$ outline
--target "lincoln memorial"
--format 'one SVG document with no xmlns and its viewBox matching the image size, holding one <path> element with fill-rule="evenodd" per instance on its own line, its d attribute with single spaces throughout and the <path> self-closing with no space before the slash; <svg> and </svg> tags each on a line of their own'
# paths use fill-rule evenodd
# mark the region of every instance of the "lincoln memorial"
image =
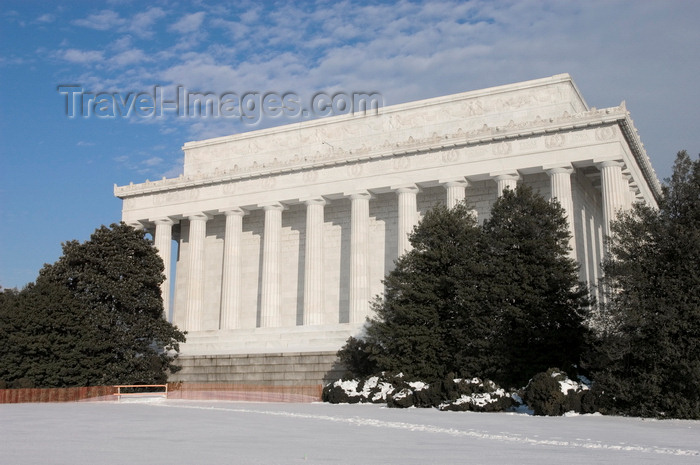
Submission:
<svg viewBox="0 0 700 465">
<path fill-rule="evenodd" d="M 601 109 L 589 108 L 569 74 L 392 106 L 361 114 L 335 116 L 184 144 L 184 173 L 175 178 L 114 187 L 115 195 L 123 200 L 123 222 L 149 230 L 166 267 L 162 292 L 167 318 L 189 334 L 181 349 L 182 370 L 173 379 L 287 385 L 316 383 L 333 376 L 335 354 L 349 336 L 360 334 L 366 317 L 371 315 L 370 301 L 382 292 L 382 280 L 399 256 L 411 247 L 407 236 L 428 209 L 440 203 L 450 206 L 465 200 L 481 222 L 489 216 L 491 206 L 503 190 L 523 183 L 560 202 L 568 215 L 573 256 L 580 262 L 580 278 L 595 287 L 604 250 L 604 238 L 617 211 L 640 201 L 655 206 L 661 193 L 659 183 L 625 105 Z"/>
</svg>

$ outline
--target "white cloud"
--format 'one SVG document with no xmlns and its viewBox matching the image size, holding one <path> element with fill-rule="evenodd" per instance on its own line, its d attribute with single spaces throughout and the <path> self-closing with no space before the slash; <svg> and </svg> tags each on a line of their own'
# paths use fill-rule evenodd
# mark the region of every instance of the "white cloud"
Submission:
<svg viewBox="0 0 700 465">
<path fill-rule="evenodd" d="M 56 19 L 55 15 L 48 13 L 47 13 L 40 16 L 36 19 L 37 22 L 42 23 L 51 23 L 55 21 Z"/>
<path fill-rule="evenodd" d="M 133 16 L 129 22 L 128 26 L 128 30 L 140 37 L 151 37 L 154 32 L 153 27 L 157 20 L 167 15 L 166 12 L 162 9 L 158 7 L 152 7 L 142 13 L 138 13 Z"/>
<path fill-rule="evenodd" d="M 131 35 L 125 35 L 110 43 L 109 48 L 119 51 L 124 51 L 133 48 L 133 39 Z"/>
<path fill-rule="evenodd" d="M 115 31 L 128 32 L 142 38 L 150 38 L 154 33 L 153 27 L 157 20 L 167 15 L 161 7 L 152 7 L 143 12 L 136 13 L 130 17 L 122 17 L 117 11 L 106 9 L 97 13 L 93 13 L 84 18 L 73 20 L 72 24 L 79 26 L 97 30 L 106 31 L 111 30 Z"/>
<path fill-rule="evenodd" d="M 109 63 L 117 66 L 122 67 L 139 63 L 146 61 L 150 61 L 150 59 L 142 50 L 138 49 L 130 49 L 117 54 L 109 59 Z"/>
<path fill-rule="evenodd" d="M 170 26 L 170 30 L 178 32 L 182 34 L 192 33 L 198 31 L 202 24 L 205 16 L 205 12 L 201 11 L 199 12 L 185 15 L 179 20 Z"/>
<path fill-rule="evenodd" d="M 103 52 L 94 50 L 88 50 L 68 49 L 63 51 L 62 58 L 68 61 L 73 63 L 86 64 L 97 62 L 103 60 Z"/>
<path fill-rule="evenodd" d="M 123 18 L 116 12 L 112 10 L 102 10 L 101 12 L 88 15 L 87 18 L 77 19 L 72 22 L 75 25 L 93 29 L 105 31 L 108 30 L 116 29 L 126 24 L 126 20 Z"/>
<path fill-rule="evenodd" d="M 143 160 L 142 164 L 148 167 L 151 167 L 156 166 L 162 164 L 163 160 L 162 158 L 156 156 Z"/>
</svg>

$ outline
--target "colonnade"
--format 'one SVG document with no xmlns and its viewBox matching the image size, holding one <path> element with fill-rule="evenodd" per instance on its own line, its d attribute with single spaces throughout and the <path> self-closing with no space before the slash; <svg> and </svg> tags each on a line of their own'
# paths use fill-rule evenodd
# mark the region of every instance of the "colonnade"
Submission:
<svg viewBox="0 0 700 465">
<path fill-rule="evenodd" d="M 350 234 L 349 323 L 361 323 L 369 313 L 370 291 L 370 238 L 370 201 L 372 194 L 368 189 L 344 193 L 351 203 Z M 325 198 L 318 196 L 300 200 L 306 207 L 306 229 L 304 253 L 303 325 L 318 325 L 323 323 L 324 281 L 323 235 Z M 260 327 L 277 327 L 281 325 L 280 262 L 282 216 L 286 206 L 280 202 L 269 202 L 256 206 L 264 211 L 260 308 Z M 247 211 L 240 208 L 229 208 L 216 211 L 226 216 L 223 254 L 220 319 L 221 329 L 235 329 L 240 327 L 241 303 L 241 258 L 243 218 Z M 204 297 L 204 279 L 197 279 L 204 275 L 205 238 L 207 221 L 213 218 L 212 212 L 197 212 L 180 216 L 189 220 L 189 246 L 186 260 L 187 274 L 184 330 L 199 332 L 202 328 L 202 316 Z M 610 234 L 609 223 L 617 210 L 629 205 L 629 189 L 619 161 L 605 161 L 597 165 L 600 170 L 604 232 Z M 420 189 L 415 183 L 391 187 L 397 195 L 398 213 L 398 256 L 410 250 L 409 235 L 418 220 L 417 195 Z M 576 243 L 574 223 L 575 217 L 571 177 L 575 171 L 572 166 L 541 167 L 549 175 L 552 198 L 558 199 L 566 213 L 572 234 L 571 247 L 575 258 Z M 155 227 L 154 242 L 164 262 L 166 279 L 162 288 L 165 309 L 167 314 L 169 306 L 171 239 L 175 219 L 168 217 L 149 220 Z M 466 198 L 466 189 L 471 182 L 465 177 L 457 177 L 438 181 L 446 190 L 446 205 L 450 208 Z M 499 197 L 504 189 L 515 189 L 521 175 L 516 171 L 501 173 L 492 173 L 488 175 L 496 183 Z"/>
</svg>

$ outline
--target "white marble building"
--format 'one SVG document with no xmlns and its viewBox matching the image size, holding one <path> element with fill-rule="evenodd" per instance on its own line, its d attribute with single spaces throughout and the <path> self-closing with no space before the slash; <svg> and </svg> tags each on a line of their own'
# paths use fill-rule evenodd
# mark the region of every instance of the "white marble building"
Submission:
<svg viewBox="0 0 700 465">
<path fill-rule="evenodd" d="M 173 322 L 190 334 L 182 349 L 183 357 L 253 354 L 334 354 L 349 336 L 357 333 L 370 310 L 369 301 L 382 291 L 382 279 L 409 244 L 406 236 L 424 212 L 437 203 L 452 205 L 465 197 L 483 221 L 501 190 L 521 182 L 533 186 L 546 196 L 557 197 L 569 214 L 573 253 L 581 265 L 581 279 L 596 283 L 608 224 L 615 211 L 639 200 L 655 206 L 660 194 L 659 183 L 624 104 L 600 110 L 588 107 L 569 75 L 563 75 L 382 108 L 375 114 L 338 116 L 185 144 L 184 174 L 177 178 L 115 187 L 115 195 L 123 200 L 123 222 L 152 229 L 156 246 L 167 265 L 163 296 Z M 177 246 L 176 276 L 169 276 L 172 246 Z"/>
</svg>

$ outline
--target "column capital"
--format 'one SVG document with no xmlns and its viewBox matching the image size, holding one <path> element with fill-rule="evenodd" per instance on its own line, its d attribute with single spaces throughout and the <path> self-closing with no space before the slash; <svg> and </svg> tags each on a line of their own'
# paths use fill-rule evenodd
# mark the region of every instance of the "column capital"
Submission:
<svg viewBox="0 0 700 465">
<path fill-rule="evenodd" d="M 501 172 L 489 173 L 489 176 L 498 181 L 512 181 L 512 180 L 516 181 L 520 179 L 520 174 L 516 171 L 507 171 L 505 172 Z"/>
<path fill-rule="evenodd" d="M 393 186 L 391 186 L 391 190 L 392 190 L 398 193 L 417 193 L 420 191 L 419 187 L 415 184 L 409 183 L 411 184 L 405 184 Z"/>
<path fill-rule="evenodd" d="M 207 221 L 213 218 L 213 215 L 209 213 L 205 212 L 193 212 L 195 213 L 190 213 L 183 215 L 186 218 L 191 221 L 194 220 L 202 220 Z"/>
<path fill-rule="evenodd" d="M 306 205 L 320 205 L 325 206 L 327 202 L 326 199 L 321 196 L 313 196 L 315 197 L 302 198 L 298 199 Z"/>
<path fill-rule="evenodd" d="M 562 173 L 567 174 L 571 174 L 574 172 L 574 168 L 568 164 L 563 165 L 548 165 L 542 167 L 545 172 L 549 175 L 559 174 Z"/>
<path fill-rule="evenodd" d="M 248 213 L 244 209 L 237 207 L 232 207 L 224 209 L 219 209 L 217 212 L 222 213 L 226 216 L 244 216 Z"/>
<path fill-rule="evenodd" d="M 169 225 L 171 226 L 177 223 L 177 221 L 169 217 L 159 217 L 161 218 L 150 219 L 148 220 L 156 225 Z"/>
<path fill-rule="evenodd" d="M 456 186 L 467 187 L 471 186 L 469 180 L 464 177 L 457 177 L 453 178 L 442 179 L 437 182 L 445 187 L 451 187 Z"/>
<path fill-rule="evenodd" d="M 372 198 L 372 194 L 369 191 L 365 190 L 355 190 L 357 191 L 353 191 L 345 192 L 343 195 L 350 198 L 351 200 L 360 199 L 366 199 L 368 200 Z"/>
<path fill-rule="evenodd" d="M 623 168 L 624 164 L 623 160 L 619 159 L 610 159 L 606 160 L 594 160 L 594 161 L 599 168 L 614 167 L 618 167 Z"/>
<path fill-rule="evenodd" d="M 266 211 L 271 210 L 282 211 L 286 209 L 285 205 L 279 202 L 270 202 L 266 203 L 258 204 L 258 207 L 261 208 Z"/>
<path fill-rule="evenodd" d="M 470 184 L 468 180 L 464 176 L 459 177 L 449 178 L 438 181 L 446 191 L 446 206 L 451 209 L 460 202 L 464 202 L 466 197 L 466 189 Z"/>
</svg>

